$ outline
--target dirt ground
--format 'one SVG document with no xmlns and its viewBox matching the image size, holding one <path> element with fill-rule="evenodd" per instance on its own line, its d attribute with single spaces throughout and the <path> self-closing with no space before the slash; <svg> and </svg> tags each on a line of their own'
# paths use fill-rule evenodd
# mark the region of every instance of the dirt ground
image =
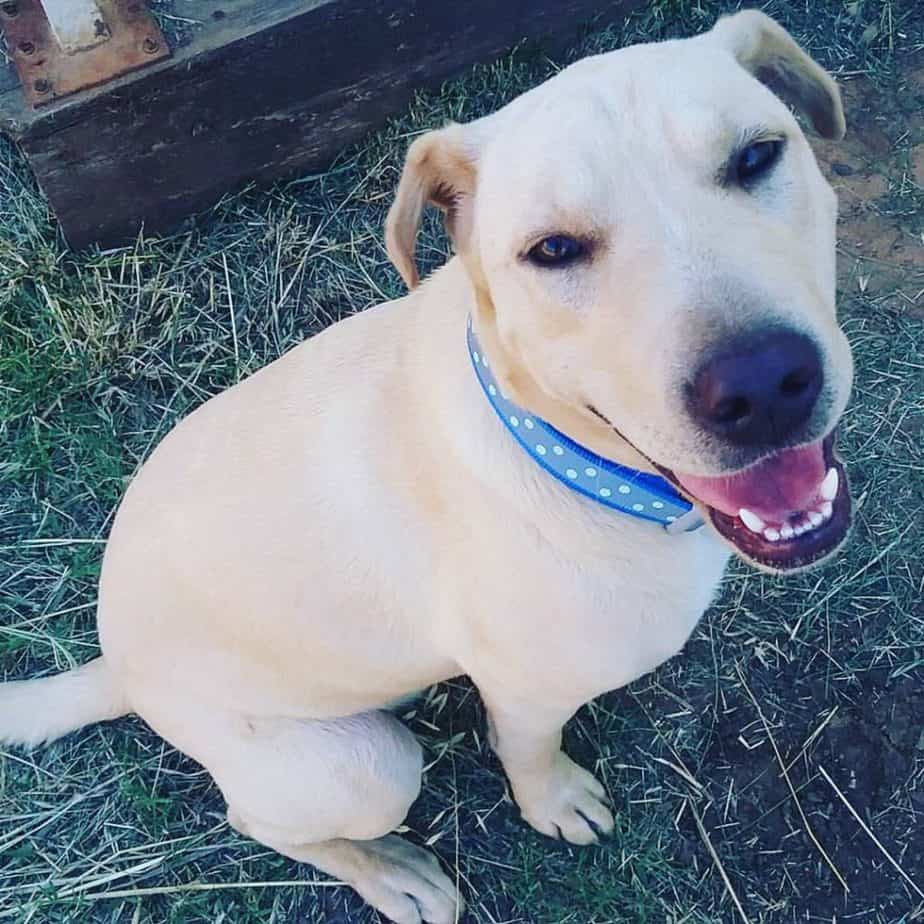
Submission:
<svg viewBox="0 0 924 924">
<path fill-rule="evenodd" d="M 849 129 L 847 137 L 840 143 L 814 139 L 814 147 L 823 170 L 839 196 L 839 283 L 842 288 L 856 287 L 863 295 L 896 297 L 913 317 L 924 318 L 924 299 L 919 289 L 924 271 L 924 240 L 912 230 L 911 217 L 894 208 L 902 186 L 913 184 L 924 189 L 924 54 L 901 62 L 901 76 L 893 92 L 886 92 L 863 77 L 841 82 Z"/>
</svg>

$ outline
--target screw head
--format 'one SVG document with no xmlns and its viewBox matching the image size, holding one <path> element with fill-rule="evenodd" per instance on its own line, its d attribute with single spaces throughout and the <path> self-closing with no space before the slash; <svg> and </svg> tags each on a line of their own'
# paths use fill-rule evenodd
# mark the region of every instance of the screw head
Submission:
<svg viewBox="0 0 924 924">
<path fill-rule="evenodd" d="M 52 86 L 49 80 L 42 78 L 34 80 L 33 86 L 35 91 L 40 94 L 46 94 L 51 90 Z"/>
<path fill-rule="evenodd" d="M 145 53 L 152 54 L 158 51 L 160 47 L 160 43 L 152 37 L 148 37 L 143 40 L 142 45 L 143 50 Z"/>
</svg>

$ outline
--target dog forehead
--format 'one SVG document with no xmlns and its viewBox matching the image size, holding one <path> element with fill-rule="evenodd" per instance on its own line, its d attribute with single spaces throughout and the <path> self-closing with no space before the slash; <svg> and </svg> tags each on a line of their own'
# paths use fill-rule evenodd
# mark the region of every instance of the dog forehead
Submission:
<svg viewBox="0 0 924 924">
<path fill-rule="evenodd" d="M 479 211 L 494 229 L 489 234 L 502 236 L 547 222 L 571 221 L 573 227 L 607 221 L 614 202 L 623 207 L 663 186 L 694 179 L 709 182 L 746 132 L 761 127 L 789 130 L 796 123 L 786 107 L 768 90 L 741 68 L 730 53 L 694 39 L 635 46 L 581 60 L 496 113 L 480 169 Z"/>
</svg>

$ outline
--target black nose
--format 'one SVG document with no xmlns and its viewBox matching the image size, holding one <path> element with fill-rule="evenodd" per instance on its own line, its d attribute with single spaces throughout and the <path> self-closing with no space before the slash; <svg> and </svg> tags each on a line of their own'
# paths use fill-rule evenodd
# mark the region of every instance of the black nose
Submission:
<svg viewBox="0 0 924 924">
<path fill-rule="evenodd" d="M 820 356 L 815 345 L 808 337 L 794 332 L 777 331 L 764 334 L 738 345 L 730 352 L 718 355 L 700 369 L 689 391 L 690 412 L 703 427 L 731 443 L 744 446 L 775 445 L 797 431 L 810 417 L 821 389 L 823 378 Z"/>
</svg>

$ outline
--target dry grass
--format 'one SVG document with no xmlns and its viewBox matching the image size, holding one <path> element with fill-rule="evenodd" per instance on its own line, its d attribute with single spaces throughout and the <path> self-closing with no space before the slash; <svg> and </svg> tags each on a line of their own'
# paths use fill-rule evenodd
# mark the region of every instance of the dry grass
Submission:
<svg viewBox="0 0 924 924">
<path fill-rule="evenodd" d="M 922 264 L 895 267 L 875 286 L 861 284 L 878 264 L 845 255 L 841 311 L 858 359 L 857 389 L 841 437 L 858 501 L 855 540 L 837 562 L 815 573 L 781 581 L 734 566 L 722 596 L 682 655 L 656 673 L 585 708 L 567 730 L 568 749 L 603 779 L 618 809 L 618 834 L 599 849 L 580 850 L 549 842 L 520 823 L 485 743 L 480 704 L 464 682 L 439 685 L 407 717 L 431 755 L 426 790 L 408 821 L 410 836 L 433 844 L 469 895 L 472 921 L 595 924 L 606 922 L 856 921 L 896 924 L 923 920 L 924 854 L 920 826 L 924 812 L 924 620 L 920 522 L 924 513 Z M 322 174 L 230 198 L 176 236 L 110 252 L 68 253 L 19 157 L 7 147 L 0 157 L 0 667 L 8 679 L 54 671 L 88 659 L 96 652 L 93 600 L 104 538 L 127 480 L 177 418 L 326 324 L 402 291 L 382 248 L 381 225 L 408 137 L 449 117 L 463 120 L 492 109 L 552 71 L 554 63 L 521 53 L 420 99 L 405 115 Z M 222 800 L 206 775 L 133 719 L 87 730 L 40 752 L 0 755 L 0 918 L 20 922 L 364 922 L 377 920 L 346 890 L 328 887 L 313 873 L 236 836 L 224 823 Z M 905 56 L 921 48 L 924 20 L 913 2 L 779 2 L 768 4 L 835 71 L 864 79 L 891 143 L 878 164 L 888 186 L 872 206 L 878 219 L 920 244 L 922 193 L 909 174 L 910 149 L 924 140 Z M 658 3 L 629 22 L 589 35 L 584 51 L 697 30 L 710 24 L 722 3 Z M 433 222 L 423 242 L 430 266 L 445 258 L 445 244 Z"/>
</svg>

